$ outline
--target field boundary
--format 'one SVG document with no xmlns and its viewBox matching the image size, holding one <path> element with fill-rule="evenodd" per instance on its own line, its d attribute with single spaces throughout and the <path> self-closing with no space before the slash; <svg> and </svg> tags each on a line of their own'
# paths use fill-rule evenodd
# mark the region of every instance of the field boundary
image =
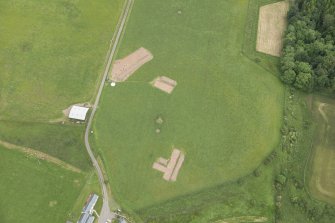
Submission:
<svg viewBox="0 0 335 223">
<path fill-rule="evenodd" d="M 120 27 L 124 13 L 124 12 L 126 9 L 128 0 L 124 0 L 123 6 L 122 6 L 117 24 L 116 24 L 114 32 L 113 30 L 113 35 L 110 41 L 110 43 L 105 57 L 104 62 L 102 65 L 102 70 L 99 72 L 100 74 L 98 78 L 96 80 L 95 88 L 89 101 L 92 105 L 93 103 L 95 98 L 95 94 L 96 96 L 98 94 L 101 81 L 101 79 L 105 79 L 106 81 L 106 78 L 104 78 L 104 68 L 108 65 L 109 59 L 110 54 L 111 54 L 114 43 L 117 35 L 117 31 Z M 108 81 L 108 78 L 107 79 Z"/>
<path fill-rule="evenodd" d="M 47 154 L 34 149 L 13 144 L 0 140 L 0 145 L 1 145 L 5 148 L 11 150 L 15 150 L 26 154 L 26 155 L 34 157 L 38 159 L 47 161 L 63 168 L 77 173 L 82 173 L 82 171 L 78 168 L 71 165 L 57 158 Z"/>
</svg>

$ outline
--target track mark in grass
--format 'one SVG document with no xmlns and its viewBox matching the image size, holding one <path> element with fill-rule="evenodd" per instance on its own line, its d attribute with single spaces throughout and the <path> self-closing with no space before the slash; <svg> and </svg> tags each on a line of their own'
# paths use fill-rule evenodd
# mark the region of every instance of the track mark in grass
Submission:
<svg viewBox="0 0 335 223">
<path fill-rule="evenodd" d="M 81 173 L 82 171 L 80 169 L 73 166 L 59 159 L 42 152 L 26 147 L 20 146 L 13 144 L 0 140 L 0 145 L 4 146 L 5 148 L 19 151 L 24 153 L 30 156 L 32 156 L 39 159 L 44 160 L 62 167 L 66 169 L 74 172 Z"/>
</svg>

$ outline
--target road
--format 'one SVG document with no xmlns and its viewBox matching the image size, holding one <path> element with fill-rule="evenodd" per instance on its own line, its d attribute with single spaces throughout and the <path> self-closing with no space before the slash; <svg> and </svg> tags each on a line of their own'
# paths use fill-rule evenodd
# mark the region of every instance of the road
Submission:
<svg viewBox="0 0 335 223">
<path fill-rule="evenodd" d="M 105 83 L 109 71 L 112 64 L 113 58 L 123 30 L 126 23 L 127 18 L 130 11 L 133 0 L 127 0 L 126 5 L 123 12 L 118 28 L 113 45 L 109 55 L 107 64 L 106 64 L 103 76 L 98 90 L 92 110 L 90 117 L 89 117 L 85 133 L 85 143 L 86 149 L 89 155 L 95 169 L 98 175 L 99 181 L 101 186 L 103 203 L 98 223 L 104 223 L 113 218 L 115 214 L 111 213 L 109 202 L 108 191 L 107 187 L 105 183 L 105 179 L 101 168 L 92 151 L 91 147 L 89 143 L 89 136 L 91 129 L 92 121 L 96 112 Z"/>
</svg>

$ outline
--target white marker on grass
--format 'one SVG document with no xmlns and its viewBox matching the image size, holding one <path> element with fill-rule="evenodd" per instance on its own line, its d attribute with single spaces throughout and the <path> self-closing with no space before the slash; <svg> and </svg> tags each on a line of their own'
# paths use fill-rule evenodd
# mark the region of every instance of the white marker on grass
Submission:
<svg viewBox="0 0 335 223">
<path fill-rule="evenodd" d="M 114 87 L 116 86 L 116 83 L 115 82 L 111 82 L 111 86 Z"/>
</svg>

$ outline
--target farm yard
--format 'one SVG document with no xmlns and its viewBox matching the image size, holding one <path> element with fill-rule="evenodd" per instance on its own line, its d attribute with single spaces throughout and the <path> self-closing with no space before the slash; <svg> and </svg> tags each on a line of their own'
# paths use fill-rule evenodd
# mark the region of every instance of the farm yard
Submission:
<svg viewBox="0 0 335 223">
<path fill-rule="evenodd" d="M 216 1 L 206 2 L 195 0 L 186 2 L 177 0 L 165 2 L 149 0 L 135 2 L 116 59 L 121 59 L 142 47 L 150 51 L 154 58 L 142 66 L 124 82 L 116 83 L 115 87 L 106 86 L 104 90 L 94 125 L 92 139 L 98 152 L 102 157 L 108 173 L 113 194 L 118 202 L 128 211 L 137 214 L 147 208 L 180 198 L 187 195 L 207 190 L 220 185 L 240 179 L 254 171 L 279 143 L 282 118 L 283 95 L 284 91 L 282 85 L 275 76 L 241 54 L 248 9 L 248 1 Z M 165 181 L 162 177 L 162 173 L 151 168 L 158 157 L 170 157 L 174 147 L 180 149 L 185 158 L 175 182 Z M 150 83 L 158 76 L 167 76 L 178 83 L 172 93 L 168 94 L 153 87 Z M 158 117 L 162 118 L 160 122 L 156 122 Z"/>
</svg>

